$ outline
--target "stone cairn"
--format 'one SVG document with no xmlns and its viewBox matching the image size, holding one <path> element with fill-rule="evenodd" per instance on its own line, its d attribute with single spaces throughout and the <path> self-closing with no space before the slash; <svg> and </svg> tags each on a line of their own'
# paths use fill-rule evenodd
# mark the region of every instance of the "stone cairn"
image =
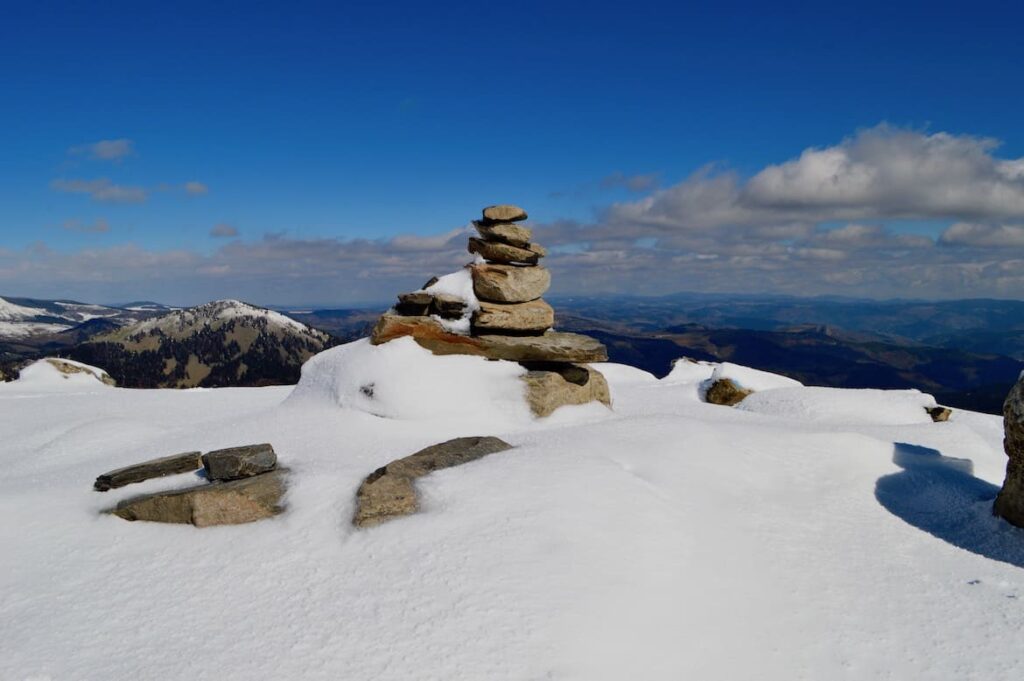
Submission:
<svg viewBox="0 0 1024 681">
<path fill-rule="evenodd" d="M 439 280 L 432 279 L 419 291 L 399 295 L 397 304 L 379 319 L 372 332 L 371 342 L 376 345 L 409 335 L 420 345 L 437 355 L 462 354 L 519 362 L 527 369 L 524 379 L 528 404 L 536 416 L 547 416 L 560 406 L 598 401 L 610 406 L 610 394 L 603 376 L 587 363 L 607 361 L 607 351 L 601 343 L 587 336 L 554 331 L 554 309 L 541 298 L 551 284 L 551 273 L 538 263 L 547 250 L 532 241 L 532 229 L 521 224 L 528 217 L 524 209 L 510 205 L 497 205 L 484 208 L 482 219 L 473 221 L 480 237 L 469 237 L 468 251 L 479 256 L 478 261 L 467 265 L 480 309 L 468 310 L 468 302 L 450 293 L 430 291 Z M 468 331 L 450 322 L 469 318 Z"/>
</svg>

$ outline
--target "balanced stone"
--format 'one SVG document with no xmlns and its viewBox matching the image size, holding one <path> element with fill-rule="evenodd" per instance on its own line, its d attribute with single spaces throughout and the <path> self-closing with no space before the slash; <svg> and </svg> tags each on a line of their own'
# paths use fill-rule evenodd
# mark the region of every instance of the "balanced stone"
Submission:
<svg viewBox="0 0 1024 681">
<path fill-rule="evenodd" d="M 233 480 L 258 475 L 275 469 L 277 464 L 276 454 L 270 444 L 265 444 L 252 445 L 215 450 L 203 455 L 202 460 L 209 480 Z"/>
<path fill-rule="evenodd" d="M 461 354 L 521 362 L 551 362 L 582 363 L 607 361 L 607 352 L 605 347 L 595 339 L 579 334 L 550 331 L 538 336 L 515 336 L 493 335 L 469 336 L 450 332 L 430 317 L 406 317 L 385 313 L 378 321 L 371 336 L 371 343 L 378 345 L 400 337 L 410 336 L 421 346 L 438 355 Z"/>
<path fill-rule="evenodd" d="M 546 302 L 539 299 L 523 303 L 496 303 L 481 301 L 479 310 L 475 312 L 472 321 L 473 329 L 487 333 L 507 331 L 524 332 L 542 332 L 554 326 L 554 309 Z"/>
<path fill-rule="evenodd" d="M 480 255 L 487 261 L 505 264 L 520 263 L 536 264 L 542 255 L 539 251 L 531 248 L 523 248 L 496 241 L 489 241 L 471 237 L 468 246 L 468 252 Z"/>
<path fill-rule="evenodd" d="M 268 473 L 229 482 L 206 483 L 185 489 L 140 496 L 122 501 L 110 512 L 126 520 L 192 524 L 198 527 L 247 523 L 273 516 L 284 511 L 281 501 L 285 491 L 285 469 L 278 469 Z"/>
<path fill-rule="evenodd" d="M 479 300 L 503 303 L 515 303 L 526 302 L 540 298 L 549 288 L 551 281 L 550 272 L 542 266 L 526 267 L 510 265 L 479 264 L 471 266 L 474 291 Z"/>
<path fill-rule="evenodd" d="M 482 221 L 474 221 L 474 225 L 481 236 L 490 241 L 497 241 L 524 248 L 530 245 L 532 238 L 532 232 L 530 228 L 512 223 L 493 223 Z"/>
<path fill-rule="evenodd" d="M 1004 483 L 995 501 L 993 512 L 1011 523 L 1024 528 L 1024 372 L 1010 392 L 1004 404 L 1004 449 L 1008 458 Z"/>
<path fill-rule="evenodd" d="M 201 452 L 195 451 L 150 460 L 104 473 L 97 477 L 93 487 L 98 491 L 104 491 L 153 478 L 189 472 L 199 469 L 201 465 Z"/>
<path fill-rule="evenodd" d="M 504 204 L 491 206 L 484 208 L 482 214 L 484 219 L 488 221 L 501 222 L 516 222 L 524 220 L 528 217 L 526 211 L 518 206 Z"/>
<path fill-rule="evenodd" d="M 587 366 L 569 364 L 565 365 L 541 365 L 534 367 L 526 365 L 529 370 L 522 378 L 527 388 L 526 392 L 527 402 L 533 414 L 538 417 L 548 416 L 561 406 L 586 404 L 595 400 L 611 408 L 611 396 L 607 381 L 601 373 Z"/>
</svg>

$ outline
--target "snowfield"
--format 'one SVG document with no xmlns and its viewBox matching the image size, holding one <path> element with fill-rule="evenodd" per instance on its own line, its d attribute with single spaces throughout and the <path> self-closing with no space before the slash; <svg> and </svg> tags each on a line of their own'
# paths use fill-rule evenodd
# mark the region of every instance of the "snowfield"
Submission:
<svg viewBox="0 0 1024 681">
<path fill-rule="evenodd" d="M 1014 679 L 1024 671 L 1019 635 L 1024 623 L 1024 532 L 990 516 L 990 506 L 1005 471 L 1000 418 L 958 411 L 947 424 L 916 416 L 928 399 L 917 392 L 838 391 L 790 386 L 756 393 L 738 409 L 701 403 L 698 386 L 715 372 L 714 365 L 682 365 L 663 381 L 624 366 L 606 367 L 615 405 L 563 408 L 547 419 L 531 420 L 514 396 L 519 367 L 470 357 L 436 357 L 410 342 L 374 347 L 361 341 L 324 352 L 307 363 L 300 387 L 199 390 L 123 390 L 77 379 L 56 390 L 51 377 L 37 372 L 0 387 L 0 514 L 0 679 L 581 679 L 780 679 Z M 100 493 L 91 490 L 95 475 L 148 457 L 268 441 L 291 472 L 286 513 L 251 525 L 204 528 L 127 521 L 100 513 L 124 497 L 197 482 L 190 473 Z M 381 465 L 444 439 L 467 435 L 498 435 L 516 448 L 419 479 L 424 511 L 365 531 L 351 528 L 355 490 L 365 476 Z"/>
</svg>

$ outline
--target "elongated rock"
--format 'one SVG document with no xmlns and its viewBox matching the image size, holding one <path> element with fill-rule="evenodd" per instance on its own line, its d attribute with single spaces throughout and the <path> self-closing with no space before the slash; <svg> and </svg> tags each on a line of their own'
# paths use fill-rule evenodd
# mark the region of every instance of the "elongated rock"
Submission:
<svg viewBox="0 0 1024 681">
<path fill-rule="evenodd" d="M 419 506 L 413 481 L 433 471 L 467 463 L 487 455 L 511 449 L 511 445 L 495 437 L 474 436 L 454 439 L 428 447 L 409 456 L 395 460 L 367 476 L 357 492 L 357 509 L 352 523 L 359 528 L 373 526 L 394 518 L 412 514 L 418 511 Z"/>
<path fill-rule="evenodd" d="M 154 478 L 183 473 L 196 470 L 201 467 L 201 452 L 195 451 L 168 456 L 150 460 L 108 472 L 97 477 L 93 487 L 98 491 L 103 491 Z"/>
<path fill-rule="evenodd" d="M 520 303 L 538 299 L 550 288 L 551 278 L 550 272 L 542 266 L 529 267 L 510 265 L 482 264 L 470 266 L 473 280 L 474 292 L 479 300 L 503 303 Z"/>
<path fill-rule="evenodd" d="M 1004 401 L 1004 449 L 1008 458 L 1004 483 L 995 501 L 993 510 L 995 514 L 1020 527 L 1024 527 L 1024 373 Z"/>
<path fill-rule="evenodd" d="M 506 204 L 489 206 L 483 209 L 482 214 L 485 221 L 498 221 L 516 222 L 524 220 L 528 217 L 526 211 L 518 206 Z"/>
<path fill-rule="evenodd" d="M 496 303 L 480 301 L 480 309 L 473 314 L 472 325 L 475 330 L 487 333 L 499 333 L 505 331 L 542 333 L 554 325 L 554 309 L 546 302 L 540 299 L 524 303 Z"/>
<path fill-rule="evenodd" d="M 523 248 L 495 241 L 488 241 L 471 237 L 468 244 L 468 252 L 479 255 L 488 261 L 504 264 L 521 263 L 536 264 L 541 256 L 540 251 Z"/>
<path fill-rule="evenodd" d="M 209 480 L 225 481 L 255 476 L 275 469 L 277 464 L 277 457 L 271 445 L 267 443 L 236 447 L 212 451 L 202 456 L 202 460 Z"/>
<path fill-rule="evenodd" d="M 410 336 L 420 345 L 438 355 L 461 354 L 522 362 L 557 362 L 580 363 L 607 361 L 607 351 L 601 343 L 594 339 L 584 335 L 551 331 L 539 336 L 512 336 L 492 335 L 470 336 L 451 333 L 430 317 L 405 317 L 385 313 L 378 321 L 371 336 L 371 342 L 376 345 L 404 336 Z"/>
<path fill-rule="evenodd" d="M 282 499 L 286 489 L 284 468 L 267 473 L 229 482 L 216 482 L 178 490 L 141 496 L 122 501 L 110 513 L 130 521 L 136 520 L 167 523 L 192 524 L 198 527 L 247 523 L 271 517 L 283 511 Z"/>
<path fill-rule="evenodd" d="M 522 248 L 528 247 L 532 240 L 532 232 L 530 228 L 512 223 L 494 223 L 483 221 L 474 221 L 474 225 L 481 236 L 490 241 L 498 241 Z"/>
</svg>

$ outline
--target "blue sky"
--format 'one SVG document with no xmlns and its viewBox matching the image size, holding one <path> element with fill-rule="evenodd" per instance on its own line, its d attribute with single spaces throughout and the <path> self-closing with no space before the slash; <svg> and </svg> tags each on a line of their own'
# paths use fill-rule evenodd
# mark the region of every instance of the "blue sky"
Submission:
<svg viewBox="0 0 1024 681">
<path fill-rule="evenodd" d="M 349 265 L 309 258 L 308 250 L 373 251 L 372 262 L 401 234 L 423 237 L 423 276 L 456 256 L 441 253 L 465 236 L 438 239 L 470 220 L 484 204 L 509 201 L 526 206 L 542 234 L 571 255 L 605 244 L 616 229 L 634 235 L 632 270 L 617 283 L 588 270 L 585 258 L 566 259 L 563 292 L 656 291 L 642 282 L 645 268 L 671 269 L 700 255 L 737 258 L 639 226 L 667 222 L 638 214 L 636 205 L 686 183 L 701 167 L 735 174 L 739 184 L 812 148 L 832 148 L 880 125 L 927 140 L 938 133 L 1000 142 L 981 146 L 997 164 L 1024 157 L 1022 11 L 1010 3 L 818 6 L 752 3 L 726 4 L 474 3 L 249 4 L 244 6 L 28 3 L 4 8 L 0 29 L 0 144 L 0 294 L 107 299 L 152 297 L 180 304 L 231 295 L 279 305 L 384 300 L 421 273 L 382 269 L 379 277 Z M 812 222 L 817 233 L 782 239 L 776 245 L 807 250 L 810 237 L 858 221 L 892 236 L 910 232 L 937 240 L 953 225 L 974 239 L 955 261 L 966 272 L 993 259 L 980 240 L 1016 248 L 1021 215 L 1015 204 L 990 215 L 957 207 L 935 211 L 919 203 L 903 208 L 776 216 L 775 220 Z M 708 287 L 721 290 L 725 281 L 750 290 L 893 294 L 906 286 L 894 280 L 889 287 L 821 281 L 811 290 L 771 277 L 736 278 L 723 274 Z M 1024 297 L 1004 252 L 1000 279 L 972 285 L 963 278 L 945 282 L 946 296 Z M 307 252 L 302 267 L 275 266 L 254 277 L 278 244 L 281 259 Z M 665 291 L 701 287 L 681 274 L 664 279 Z M 150 264 L 151 271 L 113 272 L 123 259 Z M 921 262 L 949 268 L 949 248 Z M 757 242 L 727 230 L 721 240 Z M 1019 179 L 1011 173 L 1005 191 L 1015 191 Z M 651 245 L 665 257 L 651 263 Z M 887 254 L 900 244 L 877 243 Z"/>
</svg>

